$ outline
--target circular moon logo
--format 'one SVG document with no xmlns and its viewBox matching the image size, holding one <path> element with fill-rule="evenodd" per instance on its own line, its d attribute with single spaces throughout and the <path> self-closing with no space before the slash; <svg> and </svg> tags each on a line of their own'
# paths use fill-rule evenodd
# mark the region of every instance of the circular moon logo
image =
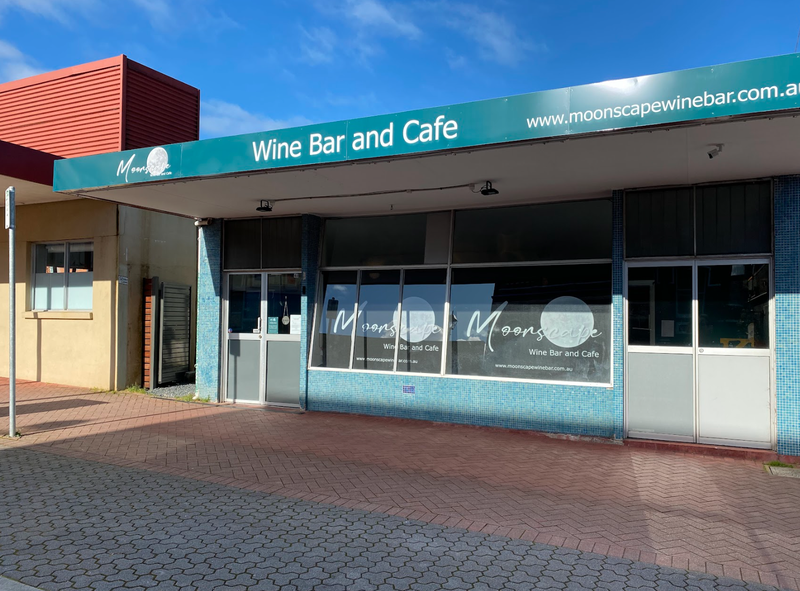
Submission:
<svg viewBox="0 0 800 591">
<path fill-rule="evenodd" d="M 165 149 L 160 147 L 156 147 L 150 152 L 147 158 L 146 168 L 148 173 L 152 176 L 161 176 L 168 166 L 168 155 Z"/>
<path fill-rule="evenodd" d="M 541 327 L 547 339 L 555 345 L 564 348 L 574 348 L 584 343 L 590 336 L 594 328 L 594 317 L 588 305 L 580 299 L 570 296 L 561 296 L 548 303 L 541 315 Z"/>
<path fill-rule="evenodd" d="M 397 312 L 394 315 L 394 324 L 400 326 L 400 336 L 407 342 L 415 343 L 423 341 L 429 337 L 436 328 L 435 322 L 436 318 L 433 309 L 427 301 L 421 298 L 413 296 L 414 297 L 405 298 L 402 303 L 402 321 L 398 323 Z"/>
</svg>

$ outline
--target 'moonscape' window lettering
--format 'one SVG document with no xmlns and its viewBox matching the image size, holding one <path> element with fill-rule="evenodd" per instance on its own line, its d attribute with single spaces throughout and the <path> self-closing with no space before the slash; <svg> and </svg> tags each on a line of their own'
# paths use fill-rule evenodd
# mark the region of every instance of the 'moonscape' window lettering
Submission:
<svg viewBox="0 0 800 591">
<path fill-rule="evenodd" d="M 441 373 L 441 368 L 446 287 L 446 269 L 441 269 L 409 270 L 405 272 L 401 318 L 399 323 L 400 331 L 397 371 L 424 373 Z"/>
<path fill-rule="evenodd" d="M 454 269 L 451 290 L 451 311 L 447 369 L 449 374 L 577 382 L 609 383 L 611 376 L 611 265 L 606 264 L 466 269 Z"/>
</svg>

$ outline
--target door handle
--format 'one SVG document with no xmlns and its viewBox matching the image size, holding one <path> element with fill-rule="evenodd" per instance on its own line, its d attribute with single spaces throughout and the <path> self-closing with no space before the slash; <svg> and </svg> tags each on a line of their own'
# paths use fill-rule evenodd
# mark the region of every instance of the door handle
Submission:
<svg viewBox="0 0 800 591">
<path fill-rule="evenodd" d="M 262 318 L 260 315 L 257 320 L 257 331 L 260 335 L 261 332 L 262 324 Z"/>
</svg>

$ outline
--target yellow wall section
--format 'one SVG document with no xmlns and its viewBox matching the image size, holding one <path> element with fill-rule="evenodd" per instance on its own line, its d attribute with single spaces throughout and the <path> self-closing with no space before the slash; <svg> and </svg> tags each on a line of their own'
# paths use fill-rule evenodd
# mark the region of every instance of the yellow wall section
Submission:
<svg viewBox="0 0 800 591">
<path fill-rule="evenodd" d="M 120 359 L 117 379 L 118 389 L 142 382 L 142 337 L 143 329 L 142 306 L 143 278 L 158 277 L 160 281 L 189 285 L 192 289 L 192 322 L 196 305 L 196 255 L 197 251 L 196 230 L 193 220 L 124 206 L 119 207 L 119 276 L 128 276 L 128 286 L 120 285 L 118 294 L 120 307 L 118 350 Z M 194 328 L 190 348 L 190 370 L 194 369 Z"/>
<path fill-rule="evenodd" d="M 193 220 L 85 199 L 17 206 L 17 377 L 21 379 L 107 389 L 122 389 L 142 381 L 143 278 L 157 276 L 162 281 L 191 285 L 194 297 L 196 289 L 196 231 Z M 32 247 L 35 242 L 90 240 L 94 242 L 93 308 L 90 314 L 78 312 L 31 313 Z M 0 374 L 8 376 L 8 252 L 7 231 L 0 232 Z M 120 276 L 129 278 L 127 285 L 117 283 Z M 24 196 L 18 193 L 17 199 L 23 202 Z"/>
<path fill-rule="evenodd" d="M 117 205 L 88 200 L 73 200 L 63 202 L 17 206 L 16 254 L 17 278 L 16 292 L 17 302 L 17 378 L 22 379 L 108 389 L 113 387 L 115 361 L 117 237 Z M 32 314 L 26 312 L 31 309 L 32 244 L 37 242 L 86 239 L 94 241 L 94 277 L 92 318 L 87 320 L 84 314 L 72 315 L 68 312 L 59 314 L 63 318 L 31 318 Z M 8 376 L 8 234 L 3 230 L 0 245 L 0 309 L 7 312 L 0 315 L 0 372 Z M 25 196 L 18 194 L 17 199 L 22 201 Z"/>
</svg>

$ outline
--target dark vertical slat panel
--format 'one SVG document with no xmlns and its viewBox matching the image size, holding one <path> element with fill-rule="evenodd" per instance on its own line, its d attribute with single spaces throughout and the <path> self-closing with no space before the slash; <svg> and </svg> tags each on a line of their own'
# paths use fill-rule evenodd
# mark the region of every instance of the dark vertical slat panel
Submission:
<svg viewBox="0 0 800 591">
<path fill-rule="evenodd" d="M 641 195 L 640 205 L 640 214 L 642 222 L 640 229 L 640 245 L 642 256 L 652 256 L 653 249 L 652 236 L 652 193 L 646 192 Z"/>
<path fill-rule="evenodd" d="M 767 253 L 771 253 L 773 249 L 772 239 L 773 231 L 773 219 L 772 214 L 773 210 L 772 189 L 772 183 L 768 181 L 759 183 L 758 197 L 760 217 L 760 222 L 758 232 L 758 244 L 753 246 L 758 249 L 757 252 Z"/>
<path fill-rule="evenodd" d="M 721 254 L 727 252 L 731 252 L 731 210 L 730 206 L 731 192 L 731 185 L 724 185 L 716 188 L 716 222 L 714 226 L 716 229 L 716 241 L 712 247 L 713 252 L 708 254 Z"/>
<path fill-rule="evenodd" d="M 651 199 L 651 248 L 657 249 L 668 244 L 669 238 L 669 234 L 666 230 L 664 217 L 665 203 L 669 198 L 671 192 L 674 198 L 674 191 L 666 191 L 655 194 Z"/>
<path fill-rule="evenodd" d="M 160 345 L 159 384 L 179 381 L 184 373 L 190 370 L 190 353 L 189 348 L 191 329 L 191 286 L 164 283 L 162 290 L 162 339 Z"/>
<path fill-rule="evenodd" d="M 685 256 L 694 255 L 694 212 L 693 199 L 694 191 L 690 188 L 685 188 L 678 191 L 678 223 L 677 248 L 675 254 Z"/>
<path fill-rule="evenodd" d="M 302 230 L 302 218 L 298 217 L 290 218 L 278 218 L 270 219 L 266 218 L 262 220 L 262 264 L 264 269 L 277 268 L 301 268 Z"/>
<path fill-rule="evenodd" d="M 750 235 L 747 230 L 746 199 L 746 193 L 748 185 L 737 184 L 730 186 L 730 200 L 729 204 L 730 216 L 730 250 L 736 252 L 743 252 L 747 251 L 747 245 Z"/>
<path fill-rule="evenodd" d="M 663 234 L 665 242 L 677 243 L 679 234 L 677 215 L 678 191 L 674 190 L 670 190 L 664 193 L 662 221 Z"/>
<path fill-rule="evenodd" d="M 691 255 L 693 251 L 692 189 L 666 189 L 631 193 L 626 196 L 626 257 L 638 257 Z"/>
<path fill-rule="evenodd" d="M 249 220 L 233 220 L 224 222 L 223 239 L 223 268 L 227 270 L 252 269 L 261 269 L 261 232 L 262 228 L 260 219 L 251 219 Z"/>
</svg>

